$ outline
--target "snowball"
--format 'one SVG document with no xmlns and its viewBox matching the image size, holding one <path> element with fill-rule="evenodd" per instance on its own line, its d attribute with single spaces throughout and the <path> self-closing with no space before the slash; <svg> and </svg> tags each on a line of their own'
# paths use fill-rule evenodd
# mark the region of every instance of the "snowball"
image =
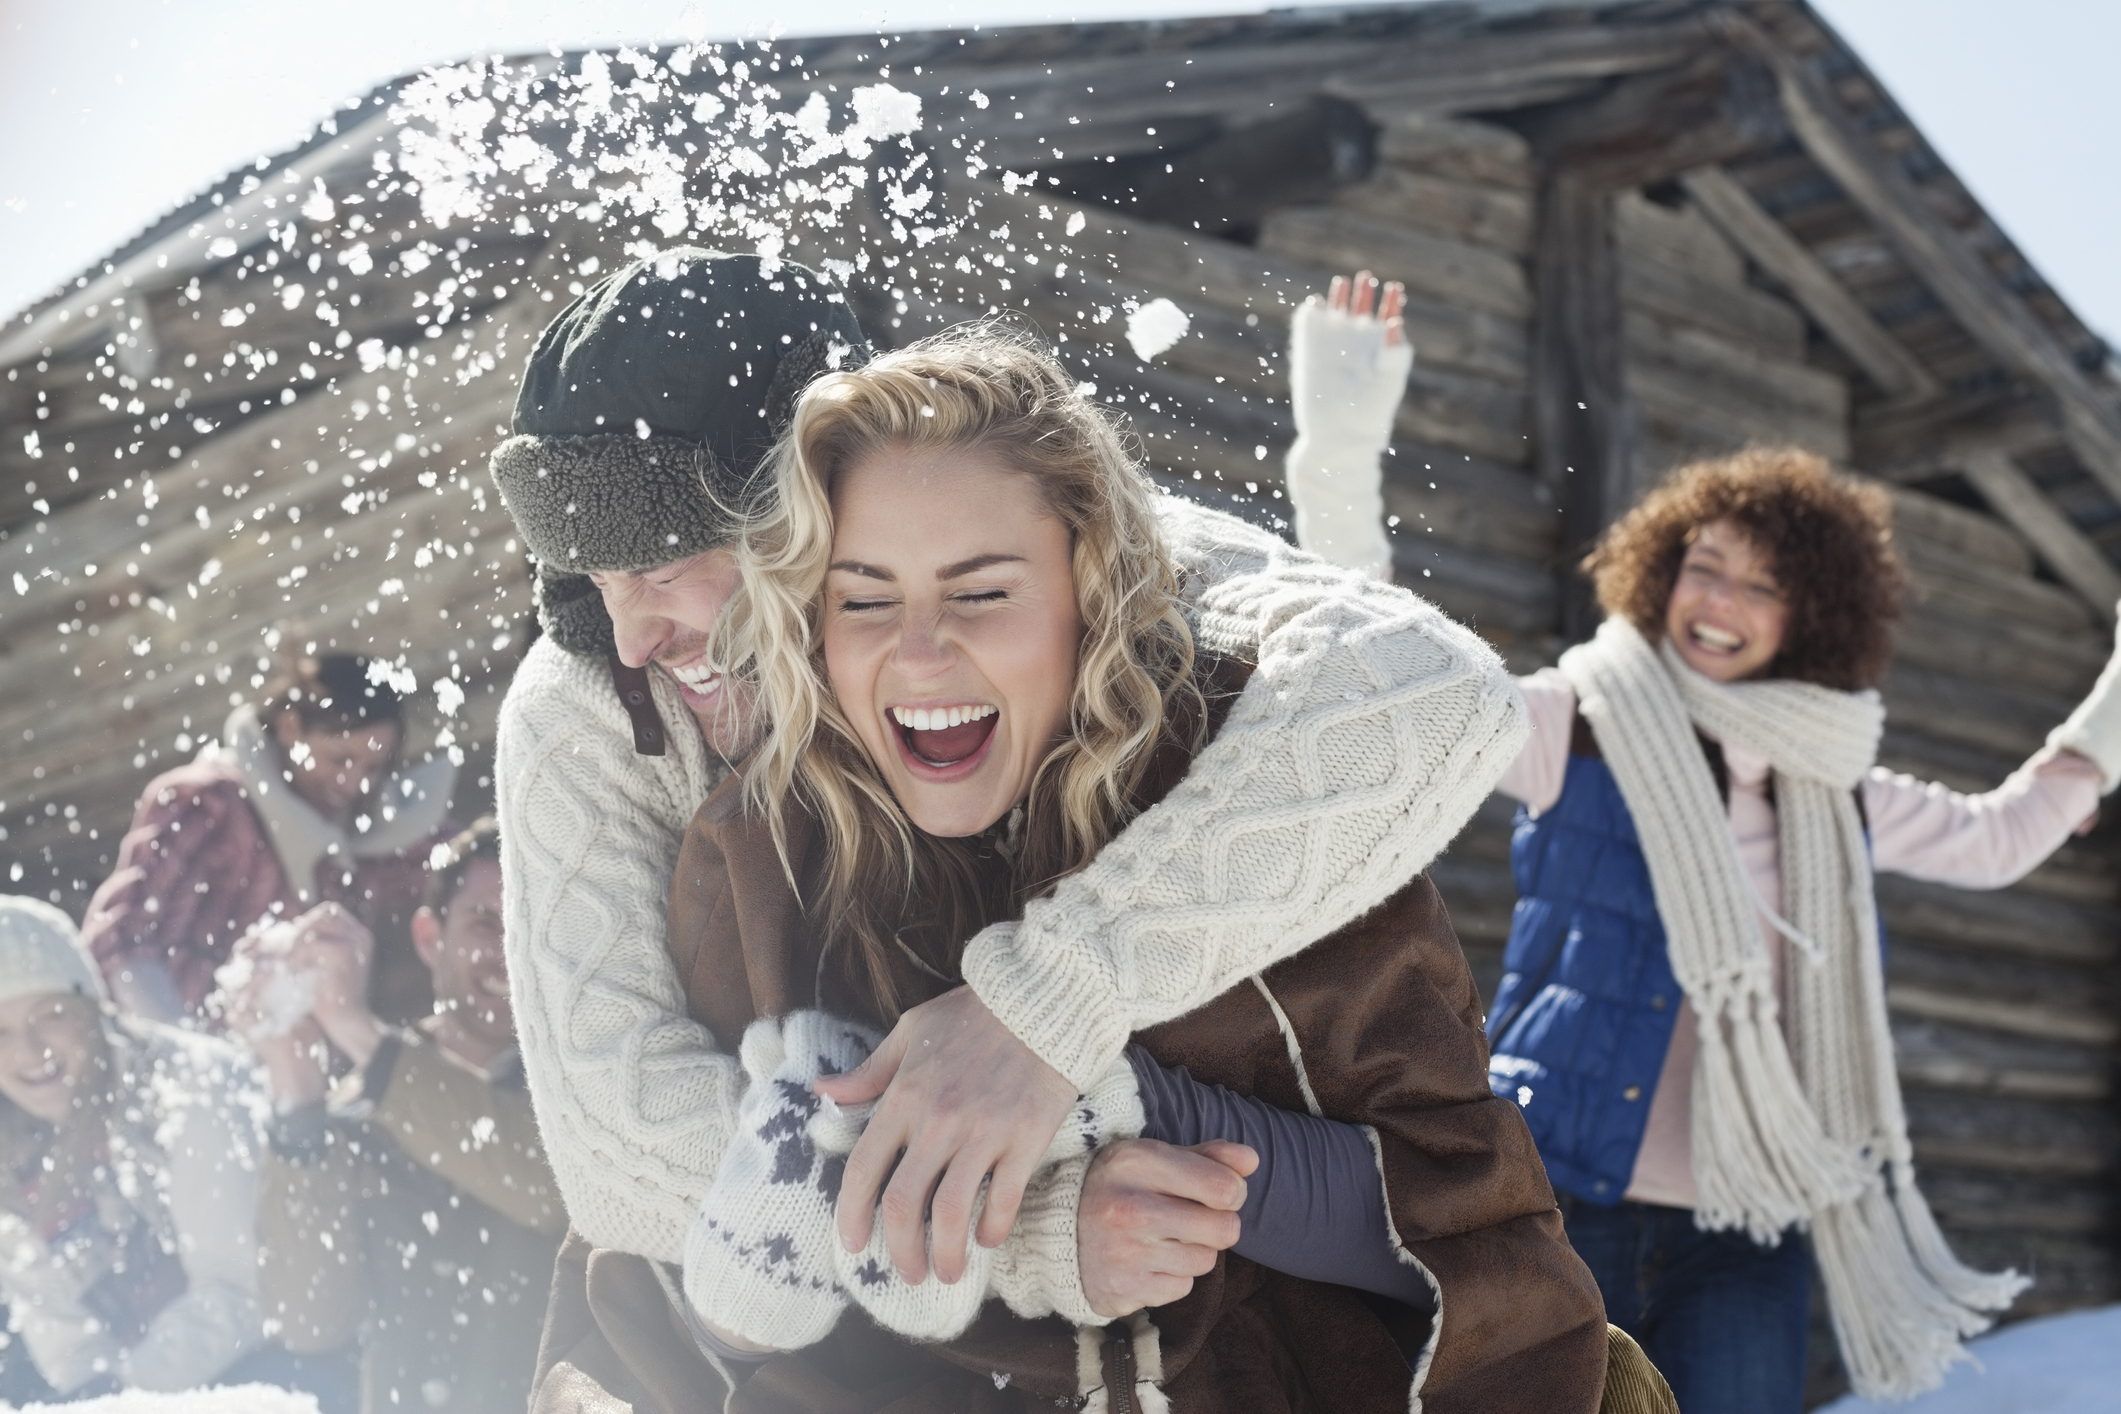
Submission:
<svg viewBox="0 0 2121 1414">
<path fill-rule="evenodd" d="M 901 91 L 888 83 L 854 89 L 851 96 L 855 117 L 854 131 L 861 137 L 874 141 L 910 133 L 921 128 L 921 101 L 918 95 Z"/>
<path fill-rule="evenodd" d="M 246 946 L 242 947 L 214 973 L 221 1006 L 226 1007 L 228 999 L 251 988 L 262 971 L 264 978 L 253 1001 L 258 1018 L 244 1033 L 255 1041 L 287 1035 L 314 1007 L 319 982 L 314 972 L 293 970 L 286 964 L 294 939 L 294 924 L 282 921 L 263 930 Z"/>
<path fill-rule="evenodd" d="M 1147 363 L 1166 351 L 1184 338 L 1190 326 L 1190 317 L 1168 298 L 1158 298 L 1132 311 L 1127 319 L 1127 338 L 1138 359 Z"/>
</svg>

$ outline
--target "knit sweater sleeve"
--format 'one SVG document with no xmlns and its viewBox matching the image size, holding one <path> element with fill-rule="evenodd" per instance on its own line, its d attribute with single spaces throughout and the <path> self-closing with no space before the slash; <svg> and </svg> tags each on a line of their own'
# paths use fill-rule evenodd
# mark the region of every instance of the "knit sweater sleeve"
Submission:
<svg viewBox="0 0 2121 1414">
<path fill-rule="evenodd" d="M 742 1073 L 690 1014 L 666 949 L 665 899 L 687 823 L 720 774 L 673 685 L 659 672 L 650 674 L 670 753 L 662 758 L 638 755 L 604 661 L 577 657 L 544 640 L 525 657 L 504 703 L 497 733 L 497 805 L 503 850 L 505 942 L 524 1066 L 548 1156 L 572 1223 L 592 1244 L 679 1262 L 693 1215 L 715 1174 L 732 1127 Z"/>
<path fill-rule="evenodd" d="M 1189 607 L 1203 648 L 1254 659 L 1258 666 L 1219 734 L 1196 759 L 1186 779 L 1016 923 L 994 925 L 973 939 L 964 958 L 964 977 L 999 1019 L 1047 1062 L 1083 1087 L 1114 1059 L 1132 1032 L 1177 1017 L 1363 914 L 1419 872 L 1453 839 L 1527 740 L 1526 708 L 1503 663 L 1482 640 L 1415 595 L 1325 563 L 1235 519 L 1171 497 L 1159 502 L 1165 535 L 1189 582 Z"/>
</svg>

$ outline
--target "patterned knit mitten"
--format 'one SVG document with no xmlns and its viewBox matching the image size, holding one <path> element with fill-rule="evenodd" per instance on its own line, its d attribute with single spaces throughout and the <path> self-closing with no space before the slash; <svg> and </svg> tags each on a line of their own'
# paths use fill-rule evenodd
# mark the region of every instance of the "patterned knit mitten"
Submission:
<svg viewBox="0 0 2121 1414">
<path fill-rule="evenodd" d="M 688 1235 L 684 1269 L 684 1290 L 699 1316 L 722 1331 L 783 1351 L 811 1345 L 831 1332 L 846 1304 L 832 1262 L 839 1248 L 833 1217 L 844 1163 L 843 1156 L 821 1154 L 808 1136 L 810 1121 L 824 1103 L 809 1088 L 818 1077 L 852 1070 L 881 1039 L 867 1028 L 813 1010 L 761 1019 L 747 1028 L 738 1052 L 748 1080 L 734 1137 Z"/>
<path fill-rule="evenodd" d="M 951 1285 L 932 1277 L 915 1286 L 903 1280 L 892 1265 L 880 1220 L 873 1225 L 869 1245 L 855 1254 L 834 1243 L 833 1254 L 840 1285 L 877 1323 L 899 1334 L 921 1341 L 950 1340 L 969 1326 L 986 1298 L 1001 1295 L 1014 1307 L 1032 1290 L 1081 1290 L 1074 1245 L 1073 1209 L 1088 1156 L 1108 1140 L 1137 1136 L 1145 1122 L 1133 1069 L 1121 1056 L 1081 1096 L 1057 1132 L 1032 1179 L 1018 1226 L 1000 1249 L 989 1249 L 969 1238 L 965 1274 Z M 868 1115 L 827 1105 L 818 1115 L 810 1131 L 820 1151 L 843 1154 L 852 1148 Z M 1073 1301 L 1046 1297 L 1047 1308 L 1067 1314 L 1088 1309 L 1079 1296 Z M 1041 1195 L 1067 1206 L 1067 1215 L 1040 1212 Z M 986 1199 L 984 1186 L 972 1214 L 975 1226 Z M 1065 1173 L 1073 1177 L 1056 1188 L 1048 1181 Z M 928 1259 L 933 1269 L 932 1232 Z"/>
</svg>

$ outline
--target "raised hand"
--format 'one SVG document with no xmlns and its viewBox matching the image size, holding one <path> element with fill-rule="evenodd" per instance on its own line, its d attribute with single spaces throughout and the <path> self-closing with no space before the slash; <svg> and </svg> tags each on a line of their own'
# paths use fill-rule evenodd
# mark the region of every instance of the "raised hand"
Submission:
<svg viewBox="0 0 2121 1414">
<path fill-rule="evenodd" d="M 1381 287 L 1370 271 L 1360 271 L 1351 279 L 1335 276 L 1323 301 L 1311 295 L 1292 318 L 1289 362 L 1292 412 L 1298 435 L 1285 464 L 1300 546 L 1332 562 L 1386 579 L 1391 573 L 1391 546 L 1385 533 L 1380 459 L 1389 445 L 1395 416 L 1412 366 L 1413 351 L 1404 340 L 1404 288 L 1394 281 Z"/>
</svg>

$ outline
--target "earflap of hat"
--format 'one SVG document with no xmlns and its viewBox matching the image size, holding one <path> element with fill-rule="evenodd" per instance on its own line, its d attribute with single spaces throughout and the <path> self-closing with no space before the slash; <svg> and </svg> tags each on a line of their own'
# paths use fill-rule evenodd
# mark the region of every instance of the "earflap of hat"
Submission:
<svg viewBox="0 0 2121 1414">
<path fill-rule="evenodd" d="M 556 571 L 540 562 L 535 573 L 535 590 L 538 618 L 542 631 L 566 651 L 583 656 L 616 655 L 615 631 L 597 587 L 587 576 Z"/>
</svg>

